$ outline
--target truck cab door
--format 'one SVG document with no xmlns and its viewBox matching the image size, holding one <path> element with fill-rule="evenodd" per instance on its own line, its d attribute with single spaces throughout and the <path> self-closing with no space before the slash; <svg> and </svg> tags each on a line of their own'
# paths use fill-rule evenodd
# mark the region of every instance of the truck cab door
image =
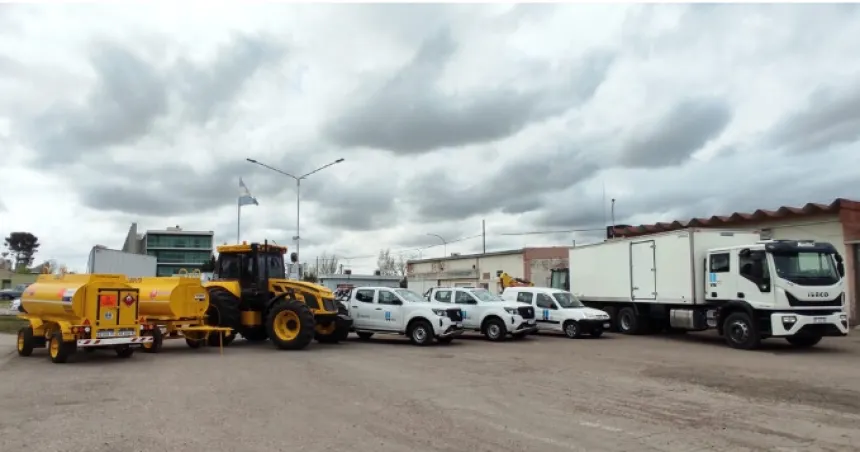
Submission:
<svg viewBox="0 0 860 452">
<path fill-rule="evenodd" d="M 753 303 L 774 303 L 774 297 L 772 287 L 772 281 L 770 275 L 770 269 L 766 253 L 758 251 L 741 250 L 738 254 L 738 270 L 739 276 L 736 281 L 737 298 Z"/>
<path fill-rule="evenodd" d="M 381 310 L 381 317 L 378 313 L 377 329 L 392 331 L 401 331 L 404 325 L 403 307 L 403 303 L 392 291 L 381 289 L 377 291 L 377 310 Z"/>
<path fill-rule="evenodd" d="M 353 289 L 354 293 L 349 302 L 349 310 L 354 322 L 354 328 L 361 329 L 373 328 L 371 314 L 376 307 L 374 303 L 375 294 L 373 289 Z"/>
<path fill-rule="evenodd" d="M 471 294 L 464 290 L 456 290 L 454 293 L 454 302 L 461 310 L 463 318 L 463 324 L 465 328 L 471 329 L 475 329 L 479 328 L 483 313 L 481 307 L 478 302 Z"/>
<path fill-rule="evenodd" d="M 549 295 L 541 293 L 537 293 L 536 296 L 536 313 L 537 320 L 536 322 L 539 330 L 552 330 L 554 331 L 561 330 L 561 326 L 562 320 L 559 314 L 558 307 Z"/>
<path fill-rule="evenodd" d="M 724 300 L 737 299 L 736 286 L 736 280 L 733 276 L 732 271 L 732 253 L 728 251 L 717 251 L 708 254 L 705 288 L 706 288 L 706 299 L 711 300 Z M 737 265 L 737 261 L 735 256 L 735 265 Z"/>
</svg>

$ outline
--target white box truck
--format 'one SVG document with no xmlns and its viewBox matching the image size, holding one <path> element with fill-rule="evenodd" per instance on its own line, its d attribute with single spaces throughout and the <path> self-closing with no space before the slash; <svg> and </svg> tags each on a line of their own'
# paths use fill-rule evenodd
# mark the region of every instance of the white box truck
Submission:
<svg viewBox="0 0 860 452">
<path fill-rule="evenodd" d="M 758 232 L 703 229 L 686 229 L 630 238 L 611 239 L 604 242 L 571 248 L 569 258 L 569 288 L 585 305 L 606 311 L 612 318 L 614 326 L 622 333 L 702 331 L 711 328 L 717 329 L 731 348 L 754 349 L 766 338 L 783 338 L 797 347 L 814 347 L 824 336 L 844 336 L 848 334 L 848 320 L 844 311 L 845 299 L 843 258 L 830 243 L 798 240 L 762 241 Z"/>
<path fill-rule="evenodd" d="M 121 274 L 130 277 L 151 277 L 156 276 L 157 261 L 156 257 L 143 254 L 128 253 L 118 250 L 109 249 L 104 247 L 96 246 L 91 250 L 88 261 L 87 268 L 87 273 L 114 274 Z"/>
</svg>

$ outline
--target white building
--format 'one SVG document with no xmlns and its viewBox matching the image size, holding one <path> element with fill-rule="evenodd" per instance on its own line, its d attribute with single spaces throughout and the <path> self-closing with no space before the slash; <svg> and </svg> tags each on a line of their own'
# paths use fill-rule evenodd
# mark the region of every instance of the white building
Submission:
<svg viewBox="0 0 860 452">
<path fill-rule="evenodd" d="M 857 294 L 860 287 L 860 202 L 840 198 L 829 204 L 810 203 L 800 208 L 783 206 L 775 210 L 757 210 L 751 213 L 736 213 L 726 216 L 713 216 L 709 218 L 695 218 L 684 222 L 658 223 L 650 225 L 630 226 L 619 226 L 614 229 L 615 236 L 628 237 L 678 229 L 687 227 L 739 229 L 760 231 L 763 239 L 807 239 L 831 243 L 844 258 L 847 278 L 846 307 L 852 324 L 857 324 L 860 305 Z"/>
<path fill-rule="evenodd" d="M 466 255 L 455 254 L 442 258 L 432 258 L 407 261 L 407 276 L 410 289 L 423 293 L 431 287 L 460 286 L 468 286 L 483 287 L 495 293 L 500 291 L 498 272 L 502 271 L 514 277 L 532 281 L 536 286 L 549 286 L 550 269 L 567 267 L 569 247 L 535 247 L 521 249 Z"/>
</svg>

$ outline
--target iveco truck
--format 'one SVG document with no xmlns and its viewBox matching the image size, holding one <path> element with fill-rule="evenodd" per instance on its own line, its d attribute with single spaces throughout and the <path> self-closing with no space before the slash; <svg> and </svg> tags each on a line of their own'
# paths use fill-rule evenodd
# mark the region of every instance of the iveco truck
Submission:
<svg viewBox="0 0 860 452">
<path fill-rule="evenodd" d="M 826 336 L 844 336 L 848 334 L 843 258 L 831 243 L 800 240 L 761 240 L 758 232 L 703 229 L 685 229 L 646 236 L 614 239 L 599 243 L 571 248 L 569 258 L 569 288 L 585 305 L 609 312 L 616 329 L 625 334 L 641 334 L 649 332 L 678 332 L 716 329 L 730 347 L 741 349 L 756 349 L 764 338 L 781 338 L 798 347 L 812 347 Z"/>
</svg>

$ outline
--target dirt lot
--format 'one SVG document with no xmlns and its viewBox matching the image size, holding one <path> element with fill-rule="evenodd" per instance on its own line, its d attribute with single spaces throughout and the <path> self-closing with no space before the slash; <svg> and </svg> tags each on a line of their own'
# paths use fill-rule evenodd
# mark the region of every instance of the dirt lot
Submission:
<svg viewBox="0 0 860 452">
<path fill-rule="evenodd" d="M 52 365 L 43 349 L 26 359 L 17 357 L 11 335 L 0 339 L 0 450 L 97 451 L 319 451 L 342 450 L 385 452 L 422 451 L 637 451 L 857 451 L 860 444 L 860 331 L 846 339 L 827 339 L 817 348 L 799 353 L 776 341 L 762 352 L 731 351 L 709 334 L 675 338 L 606 336 L 598 340 L 540 336 L 520 342 L 489 343 L 479 339 L 464 339 L 447 346 L 417 348 L 398 338 L 313 347 L 301 352 L 277 352 L 268 345 L 234 344 L 220 356 L 217 349 L 193 351 L 176 342 L 160 355 L 137 354 L 130 360 L 118 360 L 109 352 L 81 356 L 76 363 Z"/>
</svg>

